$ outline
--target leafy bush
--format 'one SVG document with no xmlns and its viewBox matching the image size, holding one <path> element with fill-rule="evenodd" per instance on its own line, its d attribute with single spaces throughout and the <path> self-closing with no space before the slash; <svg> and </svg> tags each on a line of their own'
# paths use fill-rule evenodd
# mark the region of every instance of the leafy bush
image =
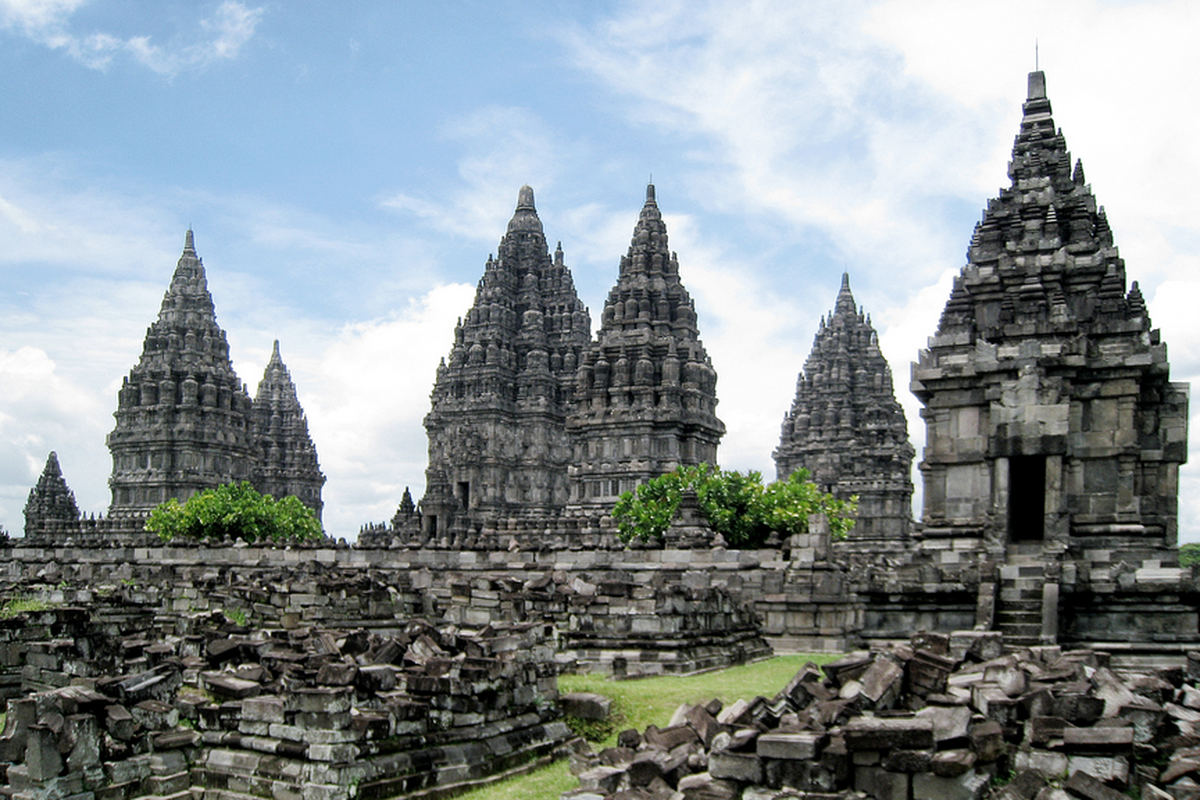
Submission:
<svg viewBox="0 0 1200 800">
<path fill-rule="evenodd" d="M 821 491 L 810 481 L 807 470 L 797 470 L 786 479 L 763 486 L 761 474 L 753 471 L 743 474 L 702 464 L 695 466 L 682 466 L 621 495 L 613 510 L 620 539 L 627 543 L 636 539 L 646 541 L 662 538 L 678 510 L 684 491 L 696 492 L 700 508 L 708 524 L 733 547 L 760 546 L 774 530 L 785 536 L 806 532 L 810 514 L 823 513 L 828 517 L 833 539 L 844 539 L 853 525 L 858 499 L 841 500 Z"/>
<path fill-rule="evenodd" d="M 1186 567 L 1192 566 L 1200 563 L 1200 543 L 1193 542 L 1184 544 L 1179 547 L 1179 562 L 1181 566 Z"/>
<path fill-rule="evenodd" d="M 182 504 L 173 498 L 155 508 L 144 526 L 165 541 L 180 537 L 218 542 L 228 538 L 240 538 L 249 543 L 263 540 L 286 542 L 319 539 L 324 535 L 320 524 L 312 512 L 297 497 L 289 496 L 277 501 L 269 495 L 259 494 L 246 480 L 199 492 Z"/>
</svg>

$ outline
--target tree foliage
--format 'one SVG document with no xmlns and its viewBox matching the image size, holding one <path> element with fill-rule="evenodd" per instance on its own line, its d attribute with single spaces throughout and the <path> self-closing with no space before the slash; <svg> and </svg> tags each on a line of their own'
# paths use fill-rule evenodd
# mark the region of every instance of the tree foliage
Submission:
<svg viewBox="0 0 1200 800">
<path fill-rule="evenodd" d="M 752 547 L 761 545 L 773 531 L 785 536 L 806 532 L 810 515 L 823 512 L 828 518 L 833 539 L 844 539 L 853 525 L 857 507 L 857 497 L 841 500 L 821 491 L 810 481 L 807 470 L 797 470 L 786 479 L 763 486 L 761 474 L 753 471 L 743 474 L 702 464 L 695 466 L 682 466 L 621 495 L 613 511 L 620 539 L 627 543 L 636 539 L 646 541 L 662 538 L 678 510 L 684 490 L 696 492 L 701 511 L 710 526 L 733 547 Z"/>
<path fill-rule="evenodd" d="M 1184 544 L 1179 547 L 1179 562 L 1181 566 L 1186 567 L 1192 566 L 1200 563 L 1200 543 L 1193 542 Z"/>
<path fill-rule="evenodd" d="M 246 481 L 224 485 L 197 493 L 183 503 L 173 498 L 155 508 L 145 524 L 147 530 L 155 533 L 166 542 L 178 537 L 209 541 L 241 538 L 244 542 L 270 541 L 283 543 L 322 538 L 324 534 L 317 518 L 297 497 L 288 496 L 277 501 L 269 495 L 260 494 Z"/>
</svg>

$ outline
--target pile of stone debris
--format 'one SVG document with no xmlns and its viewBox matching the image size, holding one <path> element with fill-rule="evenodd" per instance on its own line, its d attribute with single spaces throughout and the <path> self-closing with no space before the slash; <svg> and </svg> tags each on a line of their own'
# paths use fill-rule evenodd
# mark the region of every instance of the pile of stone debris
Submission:
<svg viewBox="0 0 1200 800">
<path fill-rule="evenodd" d="M 774 698 L 679 707 L 667 727 L 620 733 L 617 747 L 571 757 L 581 787 L 563 794 L 564 800 L 851 800 L 977 800 L 988 797 L 1010 800 L 1119 800 L 1132 796 L 1148 800 L 1200 799 L 1200 653 L 1191 654 L 1185 666 L 1138 673 L 1111 668 L 1108 654 L 1092 650 L 1063 651 L 1059 646 L 1005 649 L 997 632 L 963 632 L 950 635 L 919 633 L 909 643 L 876 652 L 856 652 L 822 668 L 808 663 Z"/>
<path fill-rule="evenodd" d="M 225 622 L 220 613 L 186 619 L 187 633 L 153 646 L 143 639 L 122 642 L 132 669 L 113 675 L 74 678 L 71 684 L 11 699 L 0 745 L 0 798 L 47 800 L 75 795 L 127 800 L 144 797 L 190 800 L 189 787 L 206 786 L 213 796 L 318 797 L 327 800 L 349 800 L 360 792 L 385 798 L 427 790 L 451 793 L 493 774 L 535 762 L 545 762 L 572 734 L 557 717 L 554 654 L 542 623 L 498 624 L 471 635 L 416 618 L 398 622 L 392 632 L 303 628 L 263 631 Z M 60 640 L 40 658 L 66 658 L 72 642 Z M 66 664 L 77 676 L 88 663 L 77 651 Z"/>
</svg>

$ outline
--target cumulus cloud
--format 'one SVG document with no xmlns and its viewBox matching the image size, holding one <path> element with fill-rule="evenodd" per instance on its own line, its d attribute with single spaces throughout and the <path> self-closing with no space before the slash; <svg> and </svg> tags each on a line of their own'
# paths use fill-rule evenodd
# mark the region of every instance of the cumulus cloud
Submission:
<svg viewBox="0 0 1200 800">
<path fill-rule="evenodd" d="M 341 535 L 352 535 L 363 522 L 391 518 L 406 486 L 411 487 L 415 499 L 419 500 L 424 489 L 425 439 L 422 421 L 429 408 L 429 396 L 439 360 L 449 352 L 455 321 L 469 309 L 474 297 L 474 286 L 453 283 L 434 288 L 398 312 L 382 319 L 346 325 L 305 374 L 294 372 L 324 472 L 331 477 L 324 491 L 327 529 Z"/>
<path fill-rule="evenodd" d="M 0 349 L 0 383 L 5 389 L 0 395 L 0 520 L 4 520 L 10 533 L 21 531 L 21 512 L 28 494 L 40 473 L 49 452 L 56 449 L 71 484 L 70 468 L 93 462 L 103 449 L 105 413 L 93 392 L 58 374 L 56 364 L 43 349 L 26 346 L 11 350 Z M 80 494 L 77 486 L 72 484 L 82 504 L 100 500 L 96 488 L 89 484 L 85 493 Z M 82 471 L 76 471 L 75 478 L 83 478 Z"/>
<path fill-rule="evenodd" d="M 200 20 L 198 27 L 202 37 L 196 41 L 165 46 L 151 42 L 151 37 L 143 35 L 124 38 L 104 32 L 80 33 L 72 28 L 71 17 L 87 0 L 0 0 L 0 28 L 11 29 L 44 46 L 62 51 L 81 64 L 94 69 L 105 69 L 119 56 L 123 55 L 161 75 L 171 76 L 184 71 L 202 69 L 215 62 L 235 58 L 253 35 L 263 13 L 263 8 L 250 8 L 236 0 L 224 0 L 215 10 L 212 16 Z"/>
</svg>

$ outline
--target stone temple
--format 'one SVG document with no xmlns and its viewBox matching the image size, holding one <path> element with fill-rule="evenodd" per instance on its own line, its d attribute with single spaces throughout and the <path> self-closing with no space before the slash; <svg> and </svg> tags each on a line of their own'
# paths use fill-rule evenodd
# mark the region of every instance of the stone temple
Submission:
<svg viewBox="0 0 1200 800">
<path fill-rule="evenodd" d="M 570 508 L 577 513 L 600 515 L 609 512 L 620 494 L 681 465 L 716 463 L 717 447 L 726 427 L 716 416 L 716 374 L 699 336 L 694 305 L 681 281 L 677 256 L 669 250 L 666 227 L 656 202 L 654 186 L 650 185 L 626 256 L 621 259 L 618 280 L 606 300 L 600 332 L 588 350 L 578 372 L 573 411 L 567 423 L 573 440 Z"/>
<path fill-rule="evenodd" d="M 565 426 L 572 402 L 577 368 L 590 340 L 590 316 L 578 297 L 560 245 L 551 257 L 530 186 L 520 189 L 517 207 L 494 257 L 489 257 L 471 309 L 456 326 L 449 360 L 439 364 L 430 413 L 425 418 L 429 449 L 425 496 L 421 503 L 424 536 L 437 536 L 488 519 L 503 517 L 545 519 L 560 513 L 568 499 L 567 469 L 574 454 Z"/>
<path fill-rule="evenodd" d="M 785 650 L 842 650 L 909 637 L 913 631 L 964 631 L 1024 644 L 1095 645 L 1114 655 L 1183 656 L 1200 638 L 1200 581 L 1177 561 L 1178 470 L 1186 457 L 1188 387 L 1171 382 L 1165 349 L 1136 283 L 1129 284 L 1108 221 L 1052 120 L 1043 73 L 1032 73 L 1005 187 L 987 205 L 934 336 L 912 366 L 911 389 L 924 406 L 923 514 L 909 520 L 911 444 L 875 330 L 844 277 L 831 313 L 820 321 L 774 456 L 780 478 L 805 467 L 822 489 L 861 500 L 857 528 L 846 542 L 832 542 L 823 520 L 758 550 L 730 551 L 707 528 L 695 505 L 687 506 L 661 545 L 623 549 L 609 513 L 619 494 L 678 465 L 715 461 L 724 426 L 716 415 L 716 378 L 651 185 L 595 336 L 560 247 L 550 248 L 529 187 L 521 188 L 514 213 L 438 373 L 425 425 L 430 438 L 426 494 L 418 505 L 407 490 L 391 523 L 363 529 L 355 548 L 316 544 L 330 569 L 408 576 L 427 595 L 414 602 L 459 624 L 536 620 L 557 626 L 561 644 L 584 662 L 626 671 L 684 670 L 732 652 L 755 652 L 756 625 L 770 645 Z M 27 537 L 8 566 L 10 575 L 87 576 L 98 562 L 115 581 L 147 574 L 141 516 L 158 501 L 238 478 L 319 507 L 322 477 L 292 381 L 276 347 L 254 400 L 235 376 L 191 234 L 139 361 L 123 385 L 110 444 L 114 458 L 112 514 L 104 520 L 81 520 L 53 453 L 27 505 Z M 256 550 L 260 570 L 288 568 L 301 553 Z M 245 551 L 225 547 L 223 568 L 239 572 Z"/>
<path fill-rule="evenodd" d="M 798 469 L 808 469 L 812 481 L 822 490 L 843 499 L 858 497 L 858 517 L 850 535 L 855 542 L 871 542 L 875 545 L 904 542 L 910 537 L 912 485 L 911 472 L 914 450 L 909 441 L 906 419 L 894 393 L 891 371 L 879 347 L 878 338 L 867 314 L 857 307 L 850 289 L 848 273 L 844 275 L 833 313 L 821 320 L 812 350 L 797 381 L 796 397 L 783 422 L 779 447 L 774 454 L 778 479 L 782 481 Z"/>
<path fill-rule="evenodd" d="M 715 416 L 715 372 L 699 338 L 693 303 L 680 279 L 677 257 L 668 249 L 667 232 L 651 184 L 616 282 L 606 302 L 599 335 L 592 340 L 590 316 L 578 297 L 560 245 L 551 256 L 530 186 L 523 187 L 496 256 L 488 259 L 471 309 L 456 327 L 450 357 L 439 366 L 430 411 L 424 421 L 430 443 L 426 493 L 420 505 L 423 540 L 476 534 L 503 518 L 527 528 L 548 523 L 564 526 L 566 517 L 598 524 L 625 490 L 683 464 L 713 463 L 724 426 Z M 412 518 L 402 507 L 397 520 Z"/>
<path fill-rule="evenodd" d="M 188 230 L 183 251 L 162 302 L 158 319 L 148 328 L 140 360 L 125 379 L 119 393 L 115 427 L 107 439 L 113 462 L 109 517 L 141 516 L 169 498 L 185 499 L 197 491 L 244 479 L 274 496 L 296 495 L 319 515 L 321 508 L 320 491 L 324 481 L 294 386 L 276 346 L 255 400 L 251 400 L 243 383 L 234 372 L 225 333 L 217 323 L 203 264 L 195 251 L 193 233 Z"/>
<path fill-rule="evenodd" d="M 990 201 L 971 239 L 966 265 L 956 280 L 936 333 L 913 366 L 911 389 L 924 405 L 927 440 L 920 468 L 924 482 L 923 539 L 1003 563 L 998 623 L 1017 633 L 1059 626 L 1050 616 L 1061 611 L 1080 634 L 1099 634 L 1113 621 L 1114 608 L 1099 609 L 1092 593 L 1127 572 L 1130 585 L 1139 564 L 1145 571 L 1175 565 L 1178 471 L 1186 458 L 1188 385 L 1170 382 L 1166 348 L 1152 325 L 1136 281 L 1130 286 L 1103 208 L 1098 206 L 1079 161 L 1073 165 L 1062 133 L 1055 128 L 1042 72 L 1029 75 L 1028 94 L 1009 169 L 1011 185 Z M 1131 602 L 1121 613 L 1148 620 L 1165 607 Z M 1072 590 L 1070 603 L 1058 595 Z"/>
</svg>

